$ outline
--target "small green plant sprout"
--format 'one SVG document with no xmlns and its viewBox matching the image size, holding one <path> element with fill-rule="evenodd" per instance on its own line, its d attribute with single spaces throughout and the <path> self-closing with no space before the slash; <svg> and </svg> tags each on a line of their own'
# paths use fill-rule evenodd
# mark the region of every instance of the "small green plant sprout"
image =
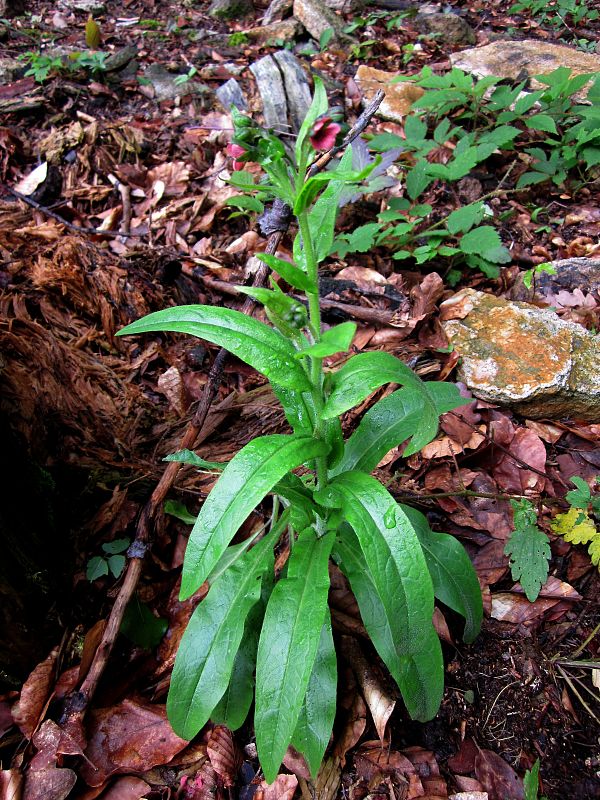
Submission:
<svg viewBox="0 0 600 800">
<path fill-rule="evenodd" d="M 524 800 L 549 800 L 544 796 L 539 796 L 539 781 L 540 761 L 538 757 L 531 770 L 527 770 L 523 779 L 524 795 Z"/>
<path fill-rule="evenodd" d="M 248 44 L 250 40 L 247 34 L 241 31 L 237 31 L 229 35 L 227 42 L 230 47 L 240 47 L 244 46 Z"/>
<path fill-rule="evenodd" d="M 327 98 L 322 82 L 316 77 L 314 97 L 291 154 L 277 137 L 233 111 L 236 167 L 250 161 L 260 164 L 265 175 L 258 181 L 243 170 L 232 170 L 231 181 L 243 190 L 262 193 L 291 208 L 297 228 L 293 242 L 293 263 L 267 254 L 259 256 L 305 303 L 285 293 L 272 275 L 270 288 L 239 287 L 264 306 L 270 325 L 228 308 L 195 305 L 163 309 L 125 327 L 119 335 L 169 331 L 193 335 L 225 348 L 265 376 L 282 406 L 293 432 L 258 437 L 242 448 L 225 467 L 194 522 L 185 554 L 180 597 L 189 599 L 206 580 L 210 590 L 193 614 L 181 641 L 171 681 L 166 711 L 176 733 L 191 740 L 210 719 L 236 730 L 244 723 L 253 704 L 258 755 L 267 783 L 274 780 L 290 743 L 304 756 L 312 775 L 316 776 L 331 735 L 336 708 L 337 660 L 328 602 L 329 564 L 332 559 L 348 578 L 372 642 L 399 688 L 411 718 L 428 721 L 437 713 L 443 693 L 443 653 L 432 620 L 435 597 L 465 618 L 464 638 L 468 643 L 476 637 L 482 620 L 482 599 L 476 575 L 464 549 L 454 537 L 431 530 L 424 514 L 400 504 L 371 473 L 388 450 L 406 441 L 404 456 L 418 451 L 437 434 L 439 415 L 464 403 L 455 385 L 424 381 L 390 352 L 349 353 L 357 325 L 349 321 L 328 327 L 322 322 L 318 283 L 319 267 L 333 245 L 340 198 L 351 189 L 358 191 L 377 163 L 353 169 L 351 145 L 331 170 L 311 171 L 326 135 L 338 133 L 329 129 Z M 349 438 L 344 438 L 339 417 L 389 382 L 401 387 L 371 406 Z M 250 514 L 272 494 L 271 516 L 265 527 L 232 546 L 231 541 Z M 282 541 L 290 554 L 279 576 L 274 575 L 274 548 Z M 348 353 L 339 369 L 324 368 L 325 357 Z"/>
<path fill-rule="evenodd" d="M 535 508 L 528 499 L 510 501 L 513 511 L 514 529 L 509 538 L 503 552 L 510 558 L 511 573 L 514 580 L 519 581 L 529 601 L 534 602 L 537 598 L 541 588 L 547 581 L 549 570 L 549 561 L 551 554 L 548 536 L 537 526 L 537 513 Z"/>
<path fill-rule="evenodd" d="M 130 538 L 121 538 L 102 544 L 101 548 L 104 554 L 103 556 L 94 556 L 90 558 L 87 564 L 86 575 L 87 580 L 91 582 L 110 573 L 115 579 L 119 578 L 125 566 L 126 558 L 124 554 L 130 544 Z"/>
<path fill-rule="evenodd" d="M 600 531 L 597 526 L 600 521 L 600 494 L 593 494 L 587 482 L 577 476 L 572 476 L 571 481 L 577 488 L 567 493 L 566 498 L 570 505 L 570 509 L 565 513 L 557 514 L 551 524 L 553 531 L 572 544 L 586 544 L 593 564 L 600 569 Z M 599 482 L 598 476 L 595 483 Z"/>
<path fill-rule="evenodd" d="M 96 51 L 72 52 L 65 56 L 28 52 L 23 57 L 30 65 L 24 76 L 33 76 L 38 83 L 43 83 L 50 78 L 65 73 L 76 73 L 80 71 L 85 71 L 95 75 L 102 72 L 106 69 L 106 53 Z"/>
<path fill-rule="evenodd" d="M 545 262 L 539 264 L 534 267 L 529 269 L 523 273 L 523 283 L 526 288 L 535 290 L 535 282 L 537 277 L 542 274 L 556 275 L 556 268 L 549 262 Z"/>
<path fill-rule="evenodd" d="M 198 69 L 192 65 L 186 73 L 178 75 L 173 79 L 173 83 L 178 86 L 185 85 L 198 73 Z"/>
</svg>

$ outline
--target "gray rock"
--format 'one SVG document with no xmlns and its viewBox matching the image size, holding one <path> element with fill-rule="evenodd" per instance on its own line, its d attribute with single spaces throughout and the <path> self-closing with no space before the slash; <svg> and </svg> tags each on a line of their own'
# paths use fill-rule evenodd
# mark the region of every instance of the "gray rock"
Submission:
<svg viewBox="0 0 600 800">
<path fill-rule="evenodd" d="M 288 112 L 294 133 L 299 130 L 311 104 L 311 91 L 306 75 L 298 59 L 287 50 L 280 50 L 273 55 L 283 75 L 284 86 L 287 102 Z"/>
<path fill-rule="evenodd" d="M 178 75 L 167 71 L 162 65 L 156 63 L 148 66 L 144 71 L 143 77 L 151 83 L 154 89 L 156 99 L 160 102 L 167 100 L 172 100 L 179 96 L 195 94 L 205 94 L 208 90 L 206 86 L 192 80 L 181 83 L 176 82 Z"/>
<path fill-rule="evenodd" d="M 8 56 L 6 57 L 0 57 L 0 85 L 13 82 L 19 75 L 23 73 L 24 67 L 24 63 Z"/>
<path fill-rule="evenodd" d="M 519 302 L 512 302 L 466 288 L 441 305 L 442 325 L 451 343 L 461 356 L 459 375 L 476 396 L 493 403 L 509 407 L 530 418 L 554 418 L 571 417 L 597 422 L 600 417 L 600 337 L 593 335 L 577 324 L 561 320 L 554 312 Z"/>
<path fill-rule="evenodd" d="M 217 98 L 223 107 L 228 110 L 233 106 L 242 111 L 247 110 L 248 106 L 239 84 L 235 79 L 231 78 L 225 83 L 220 86 L 216 91 Z"/>
<path fill-rule="evenodd" d="M 275 22 L 266 25 L 266 24 L 249 29 L 244 32 L 250 41 L 257 44 L 267 44 L 279 40 L 286 42 L 293 42 L 304 30 L 302 24 L 293 17 L 287 20 Z"/>
<path fill-rule="evenodd" d="M 282 76 L 276 61 L 270 56 L 266 56 L 250 65 L 250 69 L 254 75 L 263 104 L 263 114 L 266 127 L 278 127 L 287 122 L 287 103 Z"/>
<path fill-rule="evenodd" d="M 94 15 L 100 15 L 106 13 L 106 4 L 100 0 L 68 0 L 67 7 L 74 11 L 78 11 Z"/>
<path fill-rule="evenodd" d="M 541 300 L 549 293 L 555 294 L 560 291 L 572 291 L 577 288 L 583 292 L 600 294 L 600 259 L 594 259 L 582 257 L 558 260 L 551 262 L 556 274 L 542 272 L 536 276 L 534 285 L 528 288 L 524 285 L 521 273 L 511 291 L 511 298 L 517 300 L 531 301 L 535 290 L 535 298 Z"/>
<path fill-rule="evenodd" d="M 137 47 L 132 45 L 122 48 L 108 56 L 105 61 L 105 72 L 116 72 L 125 68 L 137 56 Z"/>
<path fill-rule="evenodd" d="M 501 40 L 484 46 L 464 50 L 450 55 L 452 65 L 480 77 L 491 75 L 507 78 L 516 79 L 525 73 L 530 76 L 549 73 L 560 67 L 569 67 L 573 74 L 600 72 L 600 55 L 582 52 L 573 48 L 544 41 L 532 40 L 513 41 Z M 533 88 L 541 88 L 541 84 L 532 79 L 531 84 Z M 578 96 L 585 96 L 585 90 Z"/>
<path fill-rule="evenodd" d="M 271 0 L 271 1 L 263 17 L 262 22 L 264 26 L 269 26 L 272 22 L 281 20 L 292 10 L 293 0 Z"/>
<path fill-rule="evenodd" d="M 461 45 L 474 44 L 476 41 L 476 34 L 469 24 L 459 15 L 452 13 L 421 13 L 416 14 L 415 21 L 415 26 L 420 33 L 437 35 L 439 41 L 451 45 Z"/>
<path fill-rule="evenodd" d="M 349 37 L 343 33 L 343 20 L 330 8 L 321 0 L 294 0 L 293 7 L 293 14 L 303 25 L 311 36 L 317 41 L 326 30 L 333 29 L 334 33 L 332 38 L 339 43 L 344 41 L 348 41 Z"/>
<path fill-rule="evenodd" d="M 334 11 L 339 11 L 343 13 L 355 12 L 359 12 L 363 10 L 367 4 L 367 0 L 323 0 L 327 7 Z"/>
<path fill-rule="evenodd" d="M 250 0 L 213 0 L 208 10 L 208 15 L 216 19 L 229 20 L 238 19 L 247 15 L 252 12 L 253 8 L 252 4 Z"/>
</svg>

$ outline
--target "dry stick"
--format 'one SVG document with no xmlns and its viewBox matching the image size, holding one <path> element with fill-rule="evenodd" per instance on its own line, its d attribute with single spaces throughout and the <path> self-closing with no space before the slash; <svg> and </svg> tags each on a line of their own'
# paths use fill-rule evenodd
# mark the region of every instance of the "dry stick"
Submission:
<svg viewBox="0 0 600 800">
<path fill-rule="evenodd" d="M 100 643 L 95 653 L 88 672 L 78 691 L 66 703 L 62 721 L 77 725 L 81 721 L 99 683 L 119 631 L 125 609 L 133 595 L 141 574 L 143 559 L 147 550 L 154 518 L 172 487 L 181 465 L 177 462 L 169 462 L 149 501 L 143 509 L 137 524 L 136 537 L 127 551 L 129 561 L 121 587 L 112 609 Z M 214 360 L 199 405 L 189 426 L 184 435 L 180 449 L 192 449 L 204 423 L 218 387 L 227 353 L 222 347 Z M 346 136 L 342 147 L 333 149 L 338 152 L 352 142 L 364 130 L 383 99 L 385 93 L 379 92 Z M 274 256 L 285 231 L 272 232 L 269 237 L 265 252 Z M 269 269 L 262 261 L 255 274 L 253 286 L 262 286 L 266 281 Z M 255 301 L 248 296 L 242 307 L 241 312 L 250 316 L 255 307 Z M 323 156 L 319 161 L 324 166 L 331 161 Z"/>
<path fill-rule="evenodd" d="M 3 184 L 2 188 L 31 207 L 49 217 L 57 221 L 68 229 L 79 233 L 115 237 L 139 238 L 145 234 L 129 233 L 121 231 L 108 230 L 87 226 L 81 226 L 73 224 L 56 212 L 39 203 L 32 198 L 22 194 L 16 190 Z"/>
</svg>

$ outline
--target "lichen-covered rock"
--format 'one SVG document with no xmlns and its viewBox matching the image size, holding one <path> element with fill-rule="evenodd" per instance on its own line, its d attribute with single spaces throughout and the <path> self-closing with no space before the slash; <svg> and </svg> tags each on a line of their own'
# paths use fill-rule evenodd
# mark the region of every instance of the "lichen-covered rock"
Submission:
<svg viewBox="0 0 600 800">
<path fill-rule="evenodd" d="M 456 14 L 448 12 L 440 13 L 421 13 L 416 14 L 415 21 L 415 25 L 418 31 L 423 34 L 433 34 L 438 36 L 441 42 L 451 45 L 461 45 L 474 44 L 476 40 L 476 35 L 474 31 L 471 27 L 463 18 Z"/>
<path fill-rule="evenodd" d="M 208 15 L 216 19 L 227 20 L 239 19 L 249 14 L 253 9 L 252 3 L 248 0 L 213 0 L 208 10 Z"/>
<path fill-rule="evenodd" d="M 550 262 L 554 272 L 541 272 L 535 277 L 535 281 L 530 288 L 525 287 L 522 272 L 510 292 L 511 299 L 531 302 L 534 298 L 534 291 L 536 300 L 543 299 L 548 294 L 563 291 L 569 292 L 578 289 L 585 293 L 600 293 L 600 259 L 595 259 L 584 257 L 574 257 Z"/>
<path fill-rule="evenodd" d="M 284 43 L 293 42 L 303 32 L 303 27 L 301 23 L 293 17 L 286 20 L 273 22 L 267 25 L 264 24 L 245 31 L 246 35 L 251 42 L 264 45 L 279 40 Z"/>
<path fill-rule="evenodd" d="M 424 94 L 424 90 L 409 81 L 394 84 L 390 83 L 398 74 L 360 65 L 355 76 L 355 81 L 361 90 L 365 104 L 372 99 L 378 90 L 384 90 L 385 97 L 376 114 L 383 119 L 396 122 L 402 122 L 405 116 L 410 113 L 411 105 Z"/>
<path fill-rule="evenodd" d="M 344 21 L 330 8 L 321 0 L 294 0 L 293 7 L 293 14 L 296 19 L 300 21 L 309 34 L 317 41 L 326 30 L 333 29 L 333 34 L 332 39 L 339 43 L 343 41 L 350 41 L 349 37 L 343 32 Z"/>
<path fill-rule="evenodd" d="M 593 335 L 577 324 L 561 320 L 554 312 L 518 302 L 512 302 L 466 288 L 441 305 L 442 323 L 449 340 L 461 357 L 459 369 L 460 377 L 477 397 L 501 405 L 505 405 L 530 418 L 550 418 L 573 417 L 596 422 L 600 419 L 600 337 Z"/>
<path fill-rule="evenodd" d="M 550 73 L 559 67 L 568 67 L 575 74 L 600 72 L 600 55 L 585 52 L 566 46 L 539 40 L 528 40 L 516 41 L 498 40 L 487 45 L 464 50 L 450 55 L 450 59 L 453 66 L 479 77 L 492 75 L 504 78 L 520 79 L 523 74 L 531 76 Z M 532 88 L 540 89 L 542 85 L 532 79 Z"/>
</svg>

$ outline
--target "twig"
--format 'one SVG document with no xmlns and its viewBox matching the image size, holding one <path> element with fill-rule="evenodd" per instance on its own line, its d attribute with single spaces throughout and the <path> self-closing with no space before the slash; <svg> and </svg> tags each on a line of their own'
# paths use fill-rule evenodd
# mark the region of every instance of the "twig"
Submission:
<svg viewBox="0 0 600 800">
<path fill-rule="evenodd" d="M 79 689 L 67 699 L 61 723 L 70 728 L 81 729 L 84 715 L 96 690 L 107 663 L 121 625 L 125 609 L 132 597 L 140 577 L 143 559 L 148 549 L 154 520 L 174 482 L 181 465 L 177 462 L 169 462 L 163 473 L 148 502 L 143 509 L 138 520 L 135 538 L 127 552 L 129 560 L 121 588 L 113 606 L 104 632 L 89 669 Z M 227 351 L 221 347 L 212 365 L 198 406 L 181 442 L 179 450 L 192 449 L 203 426 L 219 385 Z M 363 113 L 345 140 L 352 141 L 366 126 L 383 98 L 383 92 L 379 94 Z M 287 220 L 283 230 L 276 230 L 270 234 L 265 252 L 274 255 L 287 228 Z M 253 286 L 263 286 L 270 268 L 260 261 L 259 266 L 254 275 Z M 253 298 L 247 297 L 241 309 L 242 313 L 251 315 L 256 305 Z M 327 162 L 324 155 L 320 160 L 324 167 Z"/>
<path fill-rule="evenodd" d="M 108 230 L 87 226 L 81 226 L 73 224 L 56 212 L 45 206 L 39 203 L 32 198 L 22 194 L 11 187 L 2 184 L 2 189 L 6 190 L 12 195 L 36 210 L 57 221 L 71 231 L 92 235 L 115 237 L 140 238 L 143 234 L 123 232 L 123 231 Z"/>
</svg>

